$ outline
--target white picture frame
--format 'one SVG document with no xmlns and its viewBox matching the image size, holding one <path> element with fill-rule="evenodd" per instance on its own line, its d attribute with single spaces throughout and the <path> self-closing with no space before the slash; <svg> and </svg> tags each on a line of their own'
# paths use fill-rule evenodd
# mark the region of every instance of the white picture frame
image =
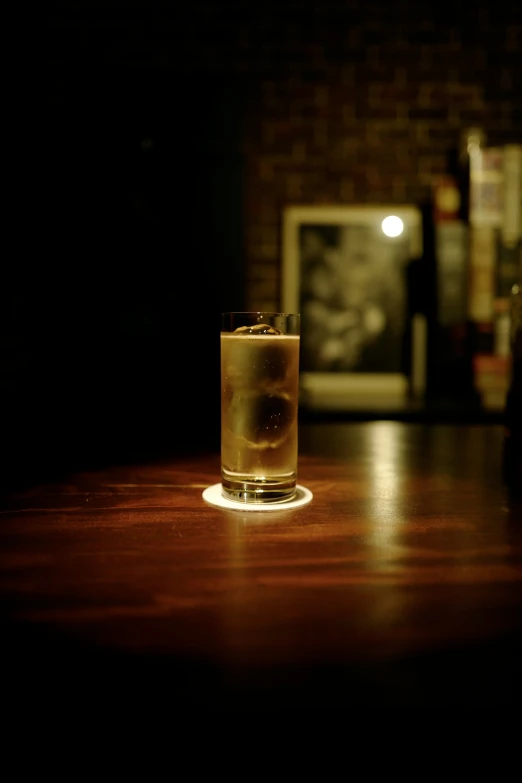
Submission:
<svg viewBox="0 0 522 783">
<path fill-rule="evenodd" d="M 303 402 L 311 408 L 391 407 L 404 405 L 411 390 L 411 372 L 422 387 L 422 368 L 425 364 L 424 333 L 424 325 L 412 337 L 414 369 L 404 367 L 404 343 L 407 327 L 406 265 L 422 255 L 422 212 L 413 204 L 400 205 L 289 205 L 283 209 L 282 242 L 282 307 L 284 312 L 301 312 L 301 356 L 300 391 Z M 399 226 L 402 221 L 402 232 L 396 236 L 386 236 L 383 226 Z"/>
</svg>

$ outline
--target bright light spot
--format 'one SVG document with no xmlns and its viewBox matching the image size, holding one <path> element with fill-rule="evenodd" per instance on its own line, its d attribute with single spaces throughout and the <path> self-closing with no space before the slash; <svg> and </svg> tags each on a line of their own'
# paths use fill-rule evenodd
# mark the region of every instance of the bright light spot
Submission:
<svg viewBox="0 0 522 783">
<path fill-rule="evenodd" d="M 403 221 L 399 217 L 395 216 L 387 216 L 382 222 L 381 227 L 384 234 L 390 237 L 396 237 L 400 235 L 403 231 L 404 227 Z"/>
</svg>

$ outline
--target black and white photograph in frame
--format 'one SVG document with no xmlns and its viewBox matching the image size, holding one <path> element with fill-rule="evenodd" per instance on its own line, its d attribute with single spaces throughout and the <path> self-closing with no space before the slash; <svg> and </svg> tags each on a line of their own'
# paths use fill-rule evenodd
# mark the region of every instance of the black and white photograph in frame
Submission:
<svg viewBox="0 0 522 783">
<path fill-rule="evenodd" d="M 386 397 L 387 401 L 404 399 L 409 385 L 403 359 L 407 312 L 406 291 L 406 268 L 409 262 L 422 254 L 422 217 L 419 209 L 411 205 L 393 206 L 315 206 L 290 206 L 285 209 L 283 219 L 283 310 L 301 313 L 301 382 L 309 397 L 315 394 L 325 399 L 329 396 Z"/>
</svg>

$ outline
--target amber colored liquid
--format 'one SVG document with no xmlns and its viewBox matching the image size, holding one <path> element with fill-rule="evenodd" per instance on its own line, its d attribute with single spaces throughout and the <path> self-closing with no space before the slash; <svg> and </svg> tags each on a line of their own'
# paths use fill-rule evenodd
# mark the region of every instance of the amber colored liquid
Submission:
<svg viewBox="0 0 522 783">
<path fill-rule="evenodd" d="M 222 482 L 224 494 L 235 499 L 254 502 L 276 502 L 295 496 L 297 474 L 297 449 L 298 445 L 297 426 L 299 367 L 299 335 L 262 335 L 221 333 L 221 448 Z"/>
</svg>

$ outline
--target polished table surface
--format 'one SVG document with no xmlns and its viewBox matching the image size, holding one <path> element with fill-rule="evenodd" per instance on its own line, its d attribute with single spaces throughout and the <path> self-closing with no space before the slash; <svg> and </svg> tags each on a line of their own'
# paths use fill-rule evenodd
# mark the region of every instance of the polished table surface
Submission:
<svg viewBox="0 0 522 783">
<path fill-rule="evenodd" d="M 363 706 L 479 706 L 516 703 L 520 696 L 522 637 L 522 514 L 520 502 L 507 491 L 501 480 L 502 427 L 495 425 L 426 425 L 388 421 L 307 423 L 300 430 L 299 482 L 313 491 L 313 502 L 298 509 L 267 512 L 228 511 L 205 504 L 201 491 L 219 481 L 219 453 L 192 452 L 74 472 L 6 494 L 0 508 L 1 613 L 3 654 L 19 687 L 76 699 L 117 687 L 139 699 L 160 692 L 172 707 L 218 710 L 263 710 Z"/>
</svg>

